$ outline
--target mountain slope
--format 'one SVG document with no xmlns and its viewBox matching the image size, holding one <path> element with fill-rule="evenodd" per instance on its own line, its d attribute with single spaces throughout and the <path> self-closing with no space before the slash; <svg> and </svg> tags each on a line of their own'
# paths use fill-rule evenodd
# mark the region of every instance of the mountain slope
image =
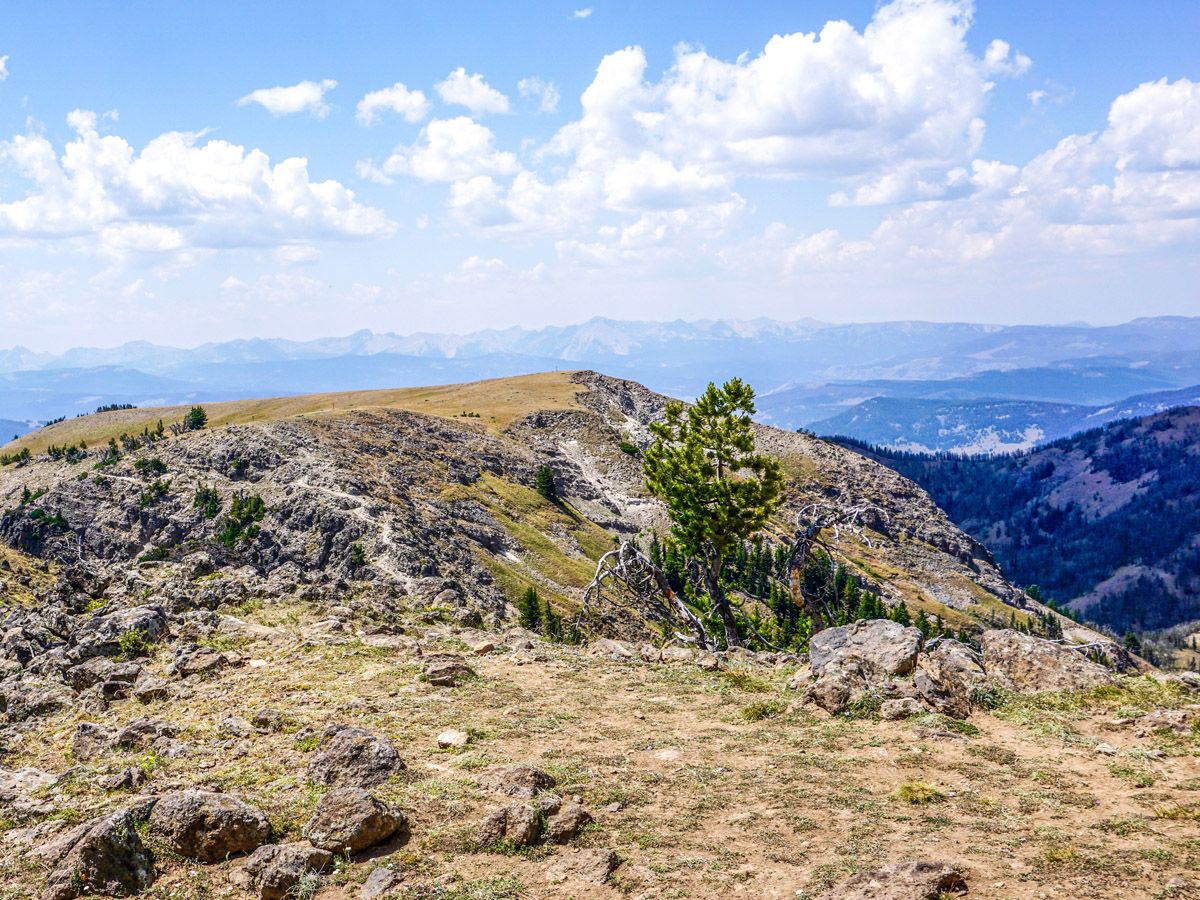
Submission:
<svg viewBox="0 0 1200 900">
<path fill-rule="evenodd" d="M 1119 422 L 1015 456 L 968 459 L 874 450 L 870 455 L 923 485 L 957 523 L 992 549 L 1007 574 L 1019 583 L 1034 584 L 1090 619 L 1120 631 L 1159 629 L 1200 617 L 1200 407 L 1185 407 L 1141 418 Z"/>
<path fill-rule="evenodd" d="M 843 435 L 872 445 L 917 452 L 951 451 L 965 454 L 1008 453 L 1025 450 L 1121 419 L 1144 416 L 1176 407 L 1200 403 L 1200 386 L 1138 395 L 1100 407 L 1039 401 L 1002 399 L 942 400 L 875 397 L 837 415 L 811 424 L 810 429 L 822 435 Z"/>
<path fill-rule="evenodd" d="M 621 441 L 645 445 L 648 423 L 660 415 L 666 399 L 635 384 L 584 372 L 552 374 L 429 389 L 210 404 L 210 427 L 136 451 L 97 471 L 95 452 L 78 465 L 46 458 L 0 470 L 0 537 L 23 551 L 62 563 L 94 559 L 115 570 L 135 570 L 140 556 L 178 560 L 202 550 L 224 567 L 248 566 L 258 577 L 307 581 L 333 591 L 341 579 L 368 577 L 376 587 L 415 597 L 451 590 L 463 616 L 497 623 L 524 588 L 533 585 L 568 607 L 577 601 L 610 537 L 665 525 L 662 507 L 643 493 L 639 460 L 620 448 Z M 787 504 L 771 528 L 785 537 L 800 506 L 818 501 L 838 506 L 870 501 L 887 511 L 872 527 L 869 542 L 844 534 L 839 546 L 843 562 L 891 602 L 903 601 L 957 626 L 1010 617 L 1008 605 L 1037 609 L 1001 577 L 982 545 L 953 526 L 917 485 L 835 444 L 763 426 L 759 443 L 782 460 L 791 479 Z M 69 420 L 8 445 L 41 451 L 48 442 L 102 444 L 117 431 L 137 432 L 160 419 L 177 420 L 184 408 L 122 411 Z M 257 537 L 222 542 L 235 495 L 261 497 L 266 508 Z M 568 505 L 556 509 L 531 490 L 538 465 L 550 464 Z M 207 520 L 192 501 L 199 487 L 214 489 L 221 514 Z M 159 459 L 166 471 L 153 479 L 170 484 L 151 497 L 152 476 L 135 471 L 135 461 Z M 356 569 L 351 544 L 364 548 L 366 568 Z M 45 493 L 21 505 L 23 490 Z"/>
</svg>

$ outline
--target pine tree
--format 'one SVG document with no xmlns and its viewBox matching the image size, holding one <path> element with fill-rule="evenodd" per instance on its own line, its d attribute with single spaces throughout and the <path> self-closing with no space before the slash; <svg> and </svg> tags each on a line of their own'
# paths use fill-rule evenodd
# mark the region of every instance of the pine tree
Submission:
<svg viewBox="0 0 1200 900">
<path fill-rule="evenodd" d="M 901 601 L 897 606 L 893 608 L 892 615 L 892 619 L 896 622 L 904 626 L 910 626 L 912 622 L 908 609 L 904 601 Z"/>
<path fill-rule="evenodd" d="M 545 499 L 553 503 L 557 503 L 559 498 L 553 472 L 549 466 L 545 465 L 541 465 L 538 469 L 536 475 L 536 490 Z"/>
<path fill-rule="evenodd" d="M 546 637 L 555 641 L 560 641 L 563 636 L 562 620 L 560 615 L 556 611 L 551 602 L 547 599 L 544 603 L 541 615 L 542 617 L 542 630 Z"/>
<path fill-rule="evenodd" d="M 529 630 L 540 633 L 543 627 L 541 606 L 537 592 L 535 588 L 529 587 L 521 597 L 517 604 L 519 625 Z"/>
<path fill-rule="evenodd" d="M 741 646 L 736 619 L 720 580 L 725 561 L 744 541 L 763 527 L 780 504 L 784 477 L 777 460 L 756 452 L 751 416 L 755 413 L 753 388 L 735 377 L 719 389 L 712 383 L 692 407 L 676 402 L 667 403 L 664 421 L 650 425 L 655 441 L 644 453 L 644 471 L 648 491 L 665 502 L 671 519 L 673 536 L 683 552 L 698 564 L 704 589 L 721 623 L 727 646 Z"/>
<path fill-rule="evenodd" d="M 208 419 L 206 411 L 202 406 L 196 405 L 191 408 L 185 417 L 184 422 L 185 430 L 192 431 L 203 429 L 207 424 Z"/>
</svg>

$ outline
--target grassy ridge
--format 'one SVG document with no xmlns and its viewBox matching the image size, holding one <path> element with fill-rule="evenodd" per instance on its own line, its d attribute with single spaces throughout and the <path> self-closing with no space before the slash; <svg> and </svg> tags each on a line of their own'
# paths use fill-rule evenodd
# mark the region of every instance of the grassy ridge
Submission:
<svg viewBox="0 0 1200 900">
<path fill-rule="evenodd" d="M 303 416 L 328 415 L 363 409 L 398 409 L 445 417 L 454 417 L 474 412 L 489 429 L 500 430 L 517 418 L 536 411 L 578 408 L 576 395 L 587 389 L 572 381 L 572 372 L 552 372 L 451 385 L 312 394 L 280 398 L 237 400 L 206 404 L 209 428 L 280 420 Z M 100 446 L 124 433 L 135 434 L 148 427 L 152 430 L 160 419 L 166 423 L 181 421 L 191 405 L 179 405 L 104 412 L 71 419 L 40 429 L 0 447 L 0 452 L 11 453 L 27 448 L 36 455 L 45 452 L 50 445 L 70 445 L 85 441 L 91 446 Z"/>
</svg>

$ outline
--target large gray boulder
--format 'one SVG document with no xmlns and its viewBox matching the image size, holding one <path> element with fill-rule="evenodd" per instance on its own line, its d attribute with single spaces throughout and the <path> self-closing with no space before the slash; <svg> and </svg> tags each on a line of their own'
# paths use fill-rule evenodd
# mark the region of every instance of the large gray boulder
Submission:
<svg viewBox="0 0 1200 900">
<path fill-rule="evenodd" d="M 75 839 L 50 872 L 43 900 L 72 900 L 83 895 L 130 896 L 145 890 L 154 881 L 155 871 L 151 853 L 142 843 L 136 828 L 135 811 L 125 810 L 98 820 L 74 835 Z"/>
<path fill-rule="evenodd" d="M 541 835 L 542 827 L 541 815 L 537 809 L 525 803 L 514 803 L 495 810 L 486 816 L 479 825 L 476 832 L 476 844 L 480 847 L 488 847 L 504 842 L 515 848 L 525 847 L 534 844 Z"/>
<path fill-rule="evenodd" d="M 819 678 L 826 667 L 837 660 L 854 660 L 860 664 L 865 677 L 872 681 L 879 681 L 891 676 L 908 674 L 913 671 L 922 645 L 922 633 L 914 627 L 901 625 L 890 620 L 879 619 L 859 622 L 852 624 L 823 630 L 812 637 L 809 644 L 810 661 L 814 675 Z"/>
<path fill-rule="evenodd" d="M 407 821 L 402 814 L 360 787 L 338 787 L 326 793 L 319 802 L 310 821 L 305 826 L 302 833 L 314 846 L 337 853 L 345 852 L 356 853 L 381 843 L 407 829 Z"/>
<path fill-rule="evenodd" d="M 1084 689 L 1111 682 L 1113 675 L 1108 669 L 1089 660 L 1083 653 L 1068 646 L 1009 629 L 984 631 L 980 639 L 983 667 L 989 679 L 1007 688 L 1023 693 Z"/>
<path fill-rule="evenodd" d="M 233 855 L 252 851 L 270 839 L 271 828 L 266 816 L 259 810 L 231 795 L 199 790 L 186 790 L 162 796 L 156 804 L 149 820 L 150 833 L 175 854 L 204 862 L 216 862 Z"/>
<path fill-rule="evenodd" d="M 986 682 L 987 678 L 980 654 L 957 640 L 942 637 L 920 657 L 914 683 L 922 699 L 935 710 L 959 719 L 967 718 L 972 707 L 972 696 L 975 689 Z"/>
<path fill-rule="evenodd" d="M 159 642 L 167 634 L 167 613 L 160 605 L 147 605 L 120 610 L 106 615 L 97 615 L 81 625 L 75 635 L 72 656 L 81 661 L 97 656 L 113 656 L 121 652 L 121 640 L 123 636 L 136 632 L 145 643 Z"/>
<path fill-rule="evenodd" d="M 387 738 L 365 729 L 351 726 L 331 726 L 325 730 L 308 768 L 308 778 L 326 785 L 349 785 L 363 787 L 373 787 L 383 784 L 390 776 L 406 767 L 397 750 Z"/>
<path fill-rule="evenodd" d="M 6 712 L 11 721 L 20 722 L 37 717 L 47 716 L 70 708 L 75 701 L 76 695 L 71 689 L 64 685 L 40 679 L 24 679 L 0 684 L 0 712 Z"/>
</svg>

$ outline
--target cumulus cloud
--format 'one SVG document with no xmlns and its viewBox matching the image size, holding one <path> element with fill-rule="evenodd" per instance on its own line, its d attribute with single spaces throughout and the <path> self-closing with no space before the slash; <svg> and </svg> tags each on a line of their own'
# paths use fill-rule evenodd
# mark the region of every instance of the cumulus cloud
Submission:
<svg viewBox="0 0 1200 900">
<path fill-rule="evenodd" d="M 589 18 L 593 13 L 593 8 L 589 7 L 577 9 L 573 11 L 573 18 L 577 20 L 583 20 Z"/>
<path fill-rule="evenodd" d="M 476 115 L 507 113 L 509 109 L 509 99 L 504 94 L 488 85 L 480 73 L 468 75 L 463 67 L 459 67 L 450 73 L 444 81 L 437 83 L 435 87 L 443 101 L 449 104 L 464 106 Z"/>
<path fill-rule="evenodd" d="M 300 240 L 363 238 L 388 234 L 393 226 L 382 211 L 360 204 L 352 192 L 336 181 L 312 181 L 304 158 L 287 158 L 273 165 L 265 153 L 215 139 L 201 143 L 201 134 L 172 132 L 158 136 L 139 151 L 120 136 L 99 134 L 96 113 L 76 109 L 67 118 L 76 135 L 59 152 L 43 134 L 24 134 L 0 144 L 0 157 L 30 184 L 26 197 L 0 204 L 0 235 L 56 238 L 95 237 L 100 250 L 114 256 L 181 251 L 188 247 L 211 248 L 272 245 Z"/>
<path fill-rule="evenodd" d="M 999 39 L 991 41 L 985 51 L 984 60 L 984 68 L 987 73 L 1014 77 L 1023 74 L 1032 66 L 1031 58 L 1020 52 L 1012 52 L 1012 48 L 1006 41 Z"/>
<path fill-rule="evenodd" d="M 238 106 L 258 104 L 276 117 L 304 112 L 309 112 L 318 118 L 324 118 L 331 109 L 324 101 L 325 94 L 337 87 L 337 81 L 330 79 L 319 81 L 303 81 L 294 85 L 257 89 L 239 99 Z"/>
<path fill-rule="evenodd" d="M 358 103 L 356 112 L 357 120 L 364 125 L 370 125 L 377 121 L 381 112 L 391 112 L 401 116 L 410 123 L 415 123 L 424 119 L 429 112 L 430 104 L 424 93 L 419 90 L 410 90 L 402 83 L 398 82 L 390 87 L 366 93 Z"/>
<path fill-rule="evenodd" d="M 560 93 L 553 82 L 546 82 L 537 77 L 522 78 L 518 83 L 518 90 L 522 97 L 536 97 L 539 102 L 539 110 L 544 113 L 553 113 L 557 111 L 560 100 Z"/>
<path fill-rule="evenodd" d="M 8 55 L 0 56 L 0 81 L 3 81 L 7 79 L 9 74 L 8 67 L 8 61 L 10 57 Z"/>
<path fill-rule="evenodd" d="M 406 174 L 425 181 L 457 181 L 483 174 L 513 174 L 520 168 L 514 154 L 496 149 L 494 134 L 486 127 L 465 116 L 450 119 L 436 119 L 425 125 L 413 146 L 399 146 L 379 168 L 368 162 L 360 163 L 357 171 L 364 177 L 385 181 L 398 174 Z"/>
</svg>

